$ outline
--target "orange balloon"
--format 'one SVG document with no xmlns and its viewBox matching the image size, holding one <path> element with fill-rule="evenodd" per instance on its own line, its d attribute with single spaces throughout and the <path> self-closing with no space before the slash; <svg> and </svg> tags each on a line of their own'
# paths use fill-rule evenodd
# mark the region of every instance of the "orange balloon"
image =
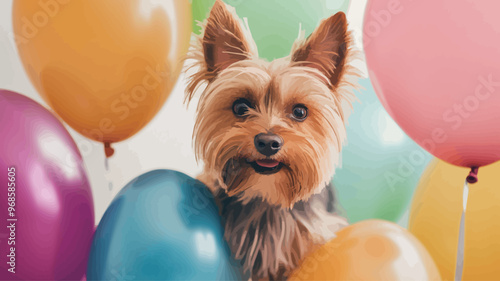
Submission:
<svg viewBox="0 0 500 281">
<path fill-rule="evenodd" d="M 463 186 L 470 169 L 455 166 L 440 160 L 433 160 L 423 174 L 415 193 L 410 212 L 409 229 L 426 247 L 434 259 L 444 280 L 454 280 L 460 223 L 463 206 Z M 500 273 L 500 162 L 479 168 L 478 177 L 479 181 L 474 184 L 470 184 L 465 219 L 465 235 L 464 260 L 462 280 L 499 280 Z"/>
<path fill-rule="evenodd" d="M 13 5 L 13 23 L 16 42 L 24 66 L 32 82 L 45 101 L 75 130 L 90 138 L 107 144 L 124 140 L 135 134 L 151 120 L 165 102 L 175 83 L 182 67 L 182 63 L 188 48 L 192 29 L 190 1 L 166 0 L 48 0 L 44 1 L 16 0 Z"/>
<path fill-rule="evenodd" d="M 439 272 L 431 257 L 419 241 L 406 230 L 395 224 L 379 220 L 368 220 L 351 225 L 339 231 L 334 239 L 322 246 L 307 257 L 296 271 L 290 276 L 289 280 L 440 280 Z"/>
</svg>

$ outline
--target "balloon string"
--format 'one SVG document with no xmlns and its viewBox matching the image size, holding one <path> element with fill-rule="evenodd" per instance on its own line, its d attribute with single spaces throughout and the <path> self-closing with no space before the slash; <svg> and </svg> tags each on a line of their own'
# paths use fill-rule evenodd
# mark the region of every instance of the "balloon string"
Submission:
<svg viewBox="0 0 500 281">
<path fill-rule="evenodd" d="M 468 185 L 470 181 L 469 178 L 472 175 L 469 175 L 466 180 L 464 184 L 463 191 L 463 209 L 461 217 L 459 232 L 459 237 L 457 249 L 456 267 L 455 276 L 455 281 L 461 281 L 463 272 L 464 261 L 465 239 L 465 219 L 468 197 L 469 189 Z M 475 178 L 475 182 L 477 182 L 477 169 L 476 167 L 474 176 Z M 473 173 L 474 168 L 471 169 L 471 174 Z"/>
<path fill-rule="evenodd" d="M 113 183 L 110 168 L 109 162 L 109 158 L 107 157 L 105 157 L 104 162 L 105 172 L 105 176 L 108 183 L 108 189 L 111 191 L 113 188 Z"/>
<path fill-rule="evenodd" d="M 113 183 L 110 168 L 109 161 L 109 157 L 110 157 L 114 154 L 114 150 L 111 146 L 111 143 L 107 142 L 104 142 L 104 146 L 105 154 L 106 156 L 104 160 L 105 174 L 106 178 L 108 182 L 108 187 L 110 191 L 113 189 Z"/>
<path fill-rule="evenodd" d="M 104 164 L 105 170 L 108 174 L 109 171 L 109 162 L 107 156 L 104 160 Z"/>
</svg>

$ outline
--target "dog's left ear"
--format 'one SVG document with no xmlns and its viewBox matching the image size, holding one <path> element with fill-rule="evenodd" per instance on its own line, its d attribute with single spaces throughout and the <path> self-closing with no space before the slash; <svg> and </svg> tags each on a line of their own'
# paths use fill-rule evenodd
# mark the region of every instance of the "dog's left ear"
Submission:
<svg viewBox="0 0 500 281">
<path fill-rule="evenodd" d="M 304 45 L 298 48 L 292 55 L 291 60 L 300 65 L 315 68 L 322 72 L 327 78 L 332 86 L 336 87 L 340 81 L 345 70 L 345 65 L 349 50 L 350 41 L 347 26 L 346 16 L 343 12 L 339 12 L 329 18 L 321 22 L 320 26 L 308 37 Z"/>
</svg>

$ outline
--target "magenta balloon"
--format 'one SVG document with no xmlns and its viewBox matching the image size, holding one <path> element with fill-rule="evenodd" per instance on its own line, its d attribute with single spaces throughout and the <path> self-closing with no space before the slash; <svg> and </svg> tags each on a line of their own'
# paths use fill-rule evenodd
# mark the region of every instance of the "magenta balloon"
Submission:
<svg viewBox="0 0 500 281">
<path fill-rule="evenodd" d="M 92 194 L 83 166 L 82 159 L 74 142 L 62 124 L 48 111 L 32 100 L 19 94 L 0 89 L 0 215 L 2 227 L 0 227 L 0 280 L 80 280 L 84 275 L 94 227 L 94 216 Z M 7 271 L 14 266 L 15 274 Z M 8 190 L 9 186 L 15 186 L 15 189 Z"/>
<path fill-rule="evenodd" d="M 456 165 L 467 167 L 487 165 L 500 159 L 500 19 L 498 15 L 500 8 L 500 1 L 494 0 L 479 1 L 475 0 L 444 0 L 440 1 L 430 0 L 408 1 L 388 0 L 370 0 L 367 5 L 364 22 L 364 44 L 370 77 L 379 98 L 389 113 L 405 132 L 421 146 L 437 157 Z"/>
</svg>

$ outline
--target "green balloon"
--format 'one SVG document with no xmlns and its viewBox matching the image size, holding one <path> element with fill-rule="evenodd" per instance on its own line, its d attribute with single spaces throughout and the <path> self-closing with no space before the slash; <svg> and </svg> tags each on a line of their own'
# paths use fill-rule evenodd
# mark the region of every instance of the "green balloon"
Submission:
<svg viewBox="0 0 500 281">
<path fill-rule="evenodd" d="M 305 31 L 307 37 L 319 25 L 320 21 L 340 11 L 346 12 L 349 4 L 348 0 L 265 0 L 223 0 L 229 5 L 235 7 L 237 15 L 242 19 L 247 18 L 252 36 L 257 45 L 259 57 L 271 60 L 289 55 L 294 41 L 299 36 L 299 28 Z M 201 30 L 197 25 L 197 22 L 202 22 L 208 15 L 215 0 L 192 0 L 192 12 L 194 23 L 194 32 L 199 34 Z"/>
<path fill-rule="evenodd" d="M 352 113 L 348 120 L 347 129 L 347 142 L 342 151 L 342 158 L 341 167 L 337 168 L 333 180 L 339 203 L 351 223 L 367 219 L 382 219 L 397 222 L 408 206 L 423 171 L 432 157 L 405 134 L 383 108 L 374 91 L 369 79 L 363 79 L 360 83 L 364 89 L 357 96 L 360 101 L 354 104 Z"/>
</svg>

